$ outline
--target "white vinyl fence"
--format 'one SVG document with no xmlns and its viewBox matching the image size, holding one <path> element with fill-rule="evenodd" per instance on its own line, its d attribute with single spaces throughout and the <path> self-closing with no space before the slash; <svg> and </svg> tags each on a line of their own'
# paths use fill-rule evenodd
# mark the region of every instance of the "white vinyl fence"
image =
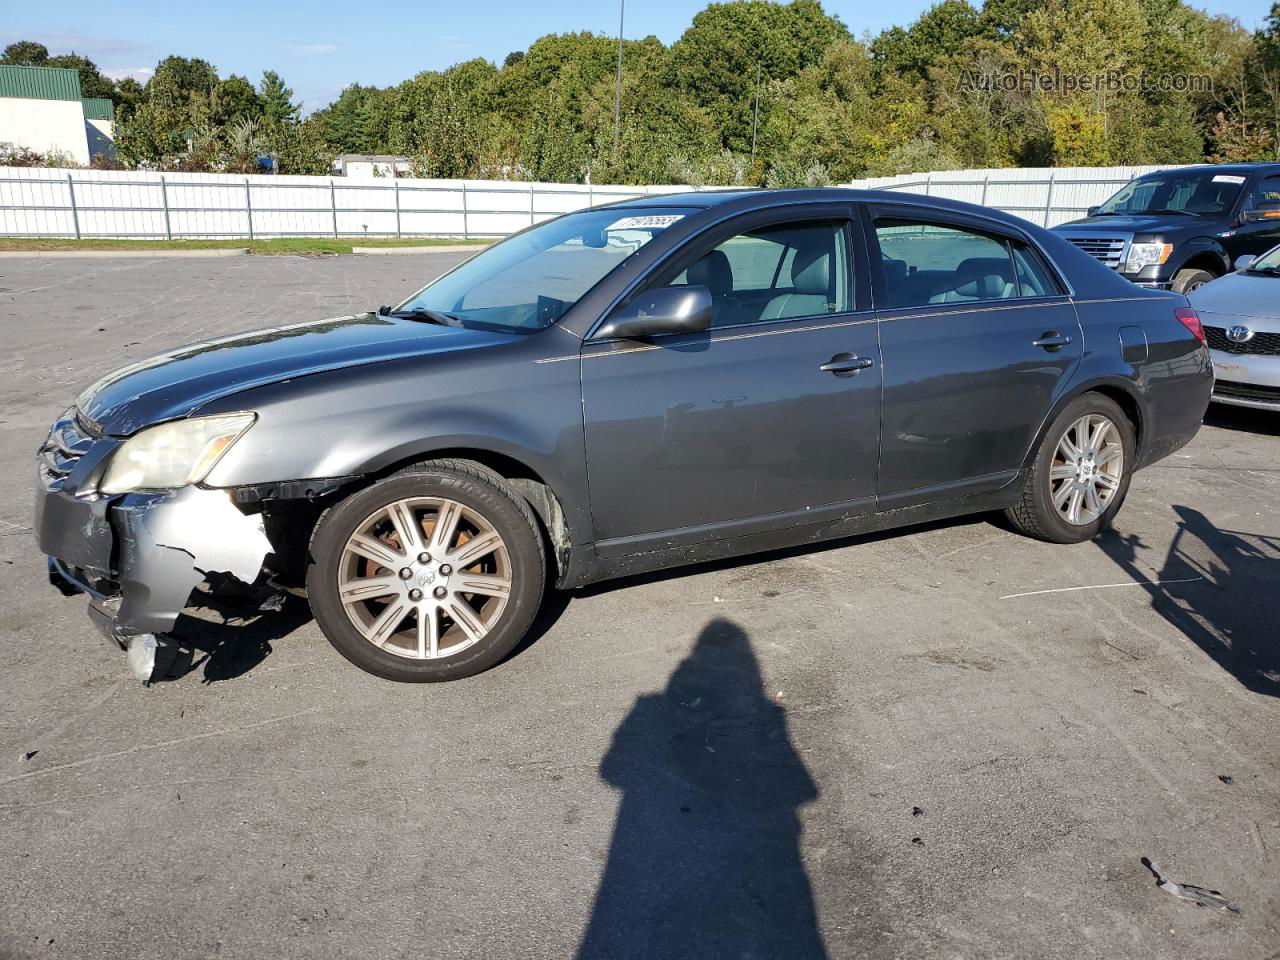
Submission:
<svg viewBox="0 0 1280 960">
<path fill-rule="evenodd" d="M 0 168 L 0 237 L 255 238 L 290 236 L 374 237 L 499 237 L 560 214 L 605 202 L 694 189 L 684 185 L 616 186 L 501 181 L 159 173 L 154 172 Z M 1083 216 L 1088 207 L 1103 201 L 1133 177 L 1161 168 L 1133 166 L 1102 168 L 998 169 L 936 172 L 859 180 L 848 186 L 892 190 L 956 199 L 994 207 L 1046 226 Z"/>
<path fill-rule="evenodd" d="M 1118 166 L 1105 168 L 1091 167 L 988 169 L 919 173 L 859 180 L 849 185 L 863 189 L 884 189 L 954 199 L 996 208 L 1046 227 L 1085 216 L 1088 207 L 1100 204 L 1134 177 L 1166 168 L 1157 166 Z"/>
<path fill-rule="evenodd" d="M 81 238 L 257 238 L 291 236 L 372 237 L 502 237 L 537 222 L 583 207 L 650 194 L 690 190 L 687 186 L 614 186 L 494 181 L 168 173 L 0 167 L 0 235 Z"/>
</svg>

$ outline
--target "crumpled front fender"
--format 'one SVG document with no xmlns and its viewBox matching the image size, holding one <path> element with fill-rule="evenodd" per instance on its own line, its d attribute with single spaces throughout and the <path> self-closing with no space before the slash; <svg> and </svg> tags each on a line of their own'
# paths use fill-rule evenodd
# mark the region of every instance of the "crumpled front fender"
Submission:
<svg viewBox="0 0 1280 960">
<path fill-rule="evenodd" d="M 122 599 L 115 626 L 123 633 L 161 633 L 170 631 L 194 588 L 212 573 L 226 573 L 249 585 L 256 580 L 271 546 L 264 532 L 261 516 L 241 514 L 225 491 L 188 486 L 172 494 L 130 496 L 110 512 L 118 547 L 118 575 Z"/>
</svg>

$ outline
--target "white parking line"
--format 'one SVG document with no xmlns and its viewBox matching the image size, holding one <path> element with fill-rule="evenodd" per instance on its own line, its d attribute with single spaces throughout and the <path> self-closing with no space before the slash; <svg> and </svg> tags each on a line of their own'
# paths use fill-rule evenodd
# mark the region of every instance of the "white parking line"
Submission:
<svg viewBox="0 0 1280 960">
<path fill-rule="evenodd" d="M 1139 586 L 1145 586 L 1186 583 L 1204 580 L 1204 576 L 1195 578 L 1146 581 L 1134 581 L 1121 583 L 1081 586 L 1040 590 L 1001 596 L 1001 600 L 1048 594 L 1087 590 Z"/>
</svg>

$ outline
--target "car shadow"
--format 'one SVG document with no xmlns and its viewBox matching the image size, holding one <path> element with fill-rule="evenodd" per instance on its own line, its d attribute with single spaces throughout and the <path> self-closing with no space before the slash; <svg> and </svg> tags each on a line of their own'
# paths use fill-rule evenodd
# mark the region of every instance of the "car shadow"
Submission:
<svg viewBox="0 0 1280 960">
<path fill-rule="evenodd" d="M 1211 403 L 1204 417 L 1203 425 L 1229 430 L 1274 436 L 1280 436 L 1280 413 L 1273 411 L 1215 403 Z"/>
<path fill-rule="evenodd" d="M 951 518 L 923 522 L 885 530 L 731 557 L 665 568 L 603 581 L 572 590 L 572 597 L 590 597 L 615 590 L 708 572 L 730 570 L 755 564 L 772 563 L 797 556 L 815 556 L 829 551 L 881 542 L 941 529 L 952 529 L 983 524 L 1006 530 L 1012 530 L 1003 520 L 1003 514 L 978 512 Z"/>
<path fill-rule="evenodd" d="M 184 613 L 179 618 L 171 637 L 178 642 L 179 652 L 164 681 L 175 681 L 203 668 L 203 683 L 213 683 L 237 678 L 256 668 L 272 653 L 271 643 L 287 636 L 313 619 L 306 599 L 290 594 L 282 595 L 283 605 L 278 609 L 261 609 L 246 597 L 245 602 L 233 602 L 198 591 L 191 597 L 190 606 L 214 614 L 216 620 Z M 988 523 L 1000 524 L 999 515 L 979 513 L 854 536 L 642 573 L 593 584 L 569 591 L 548 589 L 533 623 L 516 647 L 499 662 L 506 664 L 534 645 L 554 627 L 572 600 L 683 576 L 773 562 L 795 556 L 812 555 L 860 544 L 868 544 L 932 530 Z"/>
<path fill-rule="evenodd" d="M 1175 504 L 1178 527 L 1154 577 L 1143 554 L 1150 549 L 1138 534 L 1127 535 L 1108 529 L 1094 542 L 1133 580 L 1144 583 L 1154 610 L 1250 691 L 1275 697 L 1280 696 L 1280 634 L 1274 628 L 1280 617 L 1280 537 L 1220 528 L 1195 509 Z"/>
<path fill-rule="evenodd" d="M 203 594 L 196 594 L 191 605 L 221 618 L 215 620 L 183 614 L 179 618 L 171 635 L 179 647 L 179 652 L 165 679 L 172 681 L 203 669 L 202 682 L 210 684 L 237 678 L 256 668 L 272 653 L 272 642 L 285 637 L 313 619 L 306 600 L 287 594 L 282 595 L 278 608 L 261 609 L 252 605 L 232 603 Z"/>
<path fill-rule="evenodd" d="M 610 848 L 577 959 L 752 957 L 825 958 L 827 954 L 819 928 L 811 885 L 801 857 L 799 807 L 818 798 L 818 789 L 787 734 L 785 710 L 765 695 L 759 668 L 747 634 L 732 621 L 714 620 L 701 631 L 689 655 L 676 667 L 663 691 L 640 696 L 617 729 L 599 768 L 600 778 L 622 792 Z"/>
</svg>

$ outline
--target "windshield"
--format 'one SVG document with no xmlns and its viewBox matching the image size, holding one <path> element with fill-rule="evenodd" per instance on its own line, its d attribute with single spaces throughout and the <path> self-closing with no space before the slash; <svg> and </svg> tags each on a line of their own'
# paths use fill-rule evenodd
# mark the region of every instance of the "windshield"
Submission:
<svg viewBox="0 0 1280 960">
<path fill-rule="evenodd" d="M 1246 180 L 1245 175 L 1216 173 L 1210 171 L 1170 172 L 1144 177 L 1132 181 L 1099 207 L 1095 214 L 1116 214 L 1125 215 L 1166 212 L 1213 216 L 1227 213 L 1234 205 Z"/>
<path fill-rule="evenodd" d="M 1280 245 L 1260 256 L 1250 263 L 1247 269 L 1256 272 L 1280 272 Z"/>
<path fill-rule="evenodd" d="M 395 309 L 395 313 L 418 311 L 468 326 L 504 330 L 535 330 L 550 326 L 599 281 L 669 226 L 696 211 L 692 208 L 663 208 L 590 210 L 566 215 L 524 231 L 491 247 L 423 288 Z"/>
</svg>

